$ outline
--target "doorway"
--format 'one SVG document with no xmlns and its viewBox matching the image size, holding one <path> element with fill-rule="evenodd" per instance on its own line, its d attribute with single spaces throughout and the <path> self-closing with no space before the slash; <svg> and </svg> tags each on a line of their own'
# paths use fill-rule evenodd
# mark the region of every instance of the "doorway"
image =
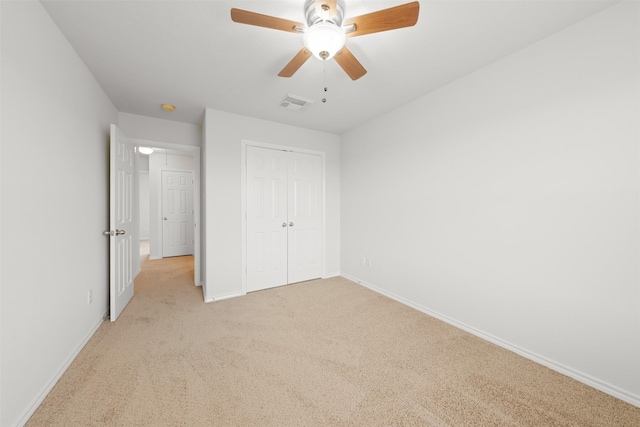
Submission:
<svg viewBox="0 0 640 427">
<path fill-rule="evenodd" d="M 133 139 L 138 149 L 138 178 L 139 225 L 141 270 L 148 264 L 142 261 L 154 261 L 169 256 L 189 256 L 193 265 L 193 281 L 196 286 L 201 286 L 200 259 L 200 147 L 148 141 Z M 179 210 L 182 196 L 187 203 L 182 207 L 189 210 L 188 220 L 184 222 L 181 217 L 175 217 L 172 222 L 183 235 L 178 235 L 178 241 L 186 243 L 187 251 L 168 253 L 165 249 L 165 222 L 164 218 L 169 216 L 164 215 L 163 208 L 167 203 L 167 198 L 162 185 L 163 176 L 172 176 L 168 171 L 180 173 L 172 177 L 187 184 L 186 189 L 174 188 Z M 145 155 L 141 150 L 142 147 L 149 149 Z"/>
</svg>

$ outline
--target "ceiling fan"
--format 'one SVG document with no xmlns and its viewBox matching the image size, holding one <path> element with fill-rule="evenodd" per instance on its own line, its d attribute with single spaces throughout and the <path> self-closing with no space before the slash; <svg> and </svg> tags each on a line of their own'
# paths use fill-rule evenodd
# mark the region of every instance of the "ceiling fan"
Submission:
<svg viewBox="0 0 640 427">
<path fill-rule="evenodd" d="M 349 75 L 352 80 L 356 80 L 366 74 L 366 70 L 345 45 L 346 37 L 354 37 L 412 26 L 416 24 L 419 12 L 419 5 L 417 1 L 343 20 L 345 8 L 344 0 L 306 0 L 304 6 L 304 13 L 306 20 L 306 27 L 301 23 L 284 19 L 235 8 L 231 8 L 231 17 L 234 22 L 279 30 L 289 32 L 303 34 L 304 46 L 279 73 L 279 77 L 291 77 L 312 55 L 323 60 L 334 58 L 344 71 Z"/>
</svg>

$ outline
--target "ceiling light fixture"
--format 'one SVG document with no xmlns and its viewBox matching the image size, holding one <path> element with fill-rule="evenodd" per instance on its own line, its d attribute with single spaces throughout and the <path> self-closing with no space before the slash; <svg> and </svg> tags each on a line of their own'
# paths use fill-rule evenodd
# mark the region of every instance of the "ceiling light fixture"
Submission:
<svg viewBox="0 0 640 427">
<path fill-rule="evenodd" d="M 354 37 L 402 28 L 411 27 L 417 23 L 420 7 L 419 2 L 415 0 L 409 3 L 369 13 L 344 20 L 345 0 L 306 0 L 303 8 L 306 26 L 302 23 L 241 9 L 231 8 L 231 20 L 238 23 L 267 28 L 299 34 L 303 33 L 304 45 L 277 75 L 281 77 L 289 78 L 312 56 L 325 60 L 333 58 L 352 80 L 357 80 L 368 72 L 345 45 L 345 36 Z"/>
<path fill-rule="evenodd" d="M 142 154 L 148 155 L 152 154 L 154 150 L 152 148 L 146 147 L 139 147 L 139 149 L 138 151 Z"/>
<path fill-rule="evenodd" d="M 337 25 L 329 21 L 320 21 L 309 27 L 304 34 L 304 43 L 307 49 L 316 57 L 323 60 L 327 60 L 332 58 L 337 53 L 341 50 L 345 43 L 345 33 L 343 29 Z"/>
<path fill-rule="evenodd" d="M 169 112 L 174 112 L 176 108 L 174 105 L 168 103 L 164 103 L 160 105 L 162 106 L 161 107 L 164 111 Z"/>
</svg>

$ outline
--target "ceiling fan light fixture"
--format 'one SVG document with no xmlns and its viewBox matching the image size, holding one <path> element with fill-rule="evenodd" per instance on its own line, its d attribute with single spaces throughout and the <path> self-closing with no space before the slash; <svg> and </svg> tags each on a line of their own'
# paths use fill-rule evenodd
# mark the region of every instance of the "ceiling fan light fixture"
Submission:
<svg viewBox="0 0 640 427">
<path fill-rule="evenodd" d="M 323 60 L 331 59 L 344 46 L 346 37 L 343 29 L 332 22 L 322 21 L 309 27 L 304 34 L 304 43 L 307 49 L 316 57 Z"/>
</svg>

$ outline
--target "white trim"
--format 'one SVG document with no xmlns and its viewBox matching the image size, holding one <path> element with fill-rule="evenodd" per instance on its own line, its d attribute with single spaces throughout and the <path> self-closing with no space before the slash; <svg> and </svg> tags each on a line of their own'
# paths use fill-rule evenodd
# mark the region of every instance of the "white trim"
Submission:
<svg viewBox="0 0 640 427">
<path fill-rule="evenodd" d="M 618 387 L 566 366 L 562 364 L 532 352 L 506 341 L 437 312 L 424 307 L 351 276 L 343 274 L 342 276 L 375 292 L 385 296 L 458 328 L 515 353 L 521 356 L 574 379 L 593 388 L 603 392 L 637 407 L 640 407 L 640 395 L 628 392 Z"/>
<path fill-rule="evenodd" d="M 19 417 L 15 426 L 21 426 L 25 425 L 58 381 L 88 342 L 99 328 L 106 320 L 109 314 L 109 310 L 108 309 L 98 322 L 91 329 L 81 342 L 57 371 L 44 386 Z"/>
<path fill-rule="evenodd" d="M 198 286 L 202 286 L 201 273 L 201 267 L 202 263 L 201 256 L 201 201 L 201 147 L 156 141 L 137 138 L 129 138 L 135 146 L 142 146 L 162 148 L 183 152 L 194 157 L 194 168 L 193 172 L 194 176 L 193 194 L 194 222 L 194 285 Z M 159 259 L 150 257 L 150 259 Z"/>
<path fill-rule="evenodd" d="M 322 273 L 321 277 L 327 277 L 326 272 L 326 169 L 326 152 L 282 145 L 254 141 L 242 139 L 241 142 L 241 234 L 242 256 L 241 275 L 242 281 L 241 285 L 242 293 L 238 295 L 245 295 L 247 291 L 246 267 L 247 263 L 246 232 L 247 223 L 246 212 L 246 152 L 248 146 L 286 151 L 320 156 L 321 160 L 322 205 L 321 245 L 320 251 L 321 255 Z"/>
<path fill-rule="evenodd" d="M 246 173 L 247 166 L 246 163 L 246 157 L 247 145 L 249 145 L 249 141 L 241 140 L 241 166 L 240 170 L 241 176 L 241 258 L 241 293 L 246 295 L 247 289 L 247 258 L 246 237 L 247 217 L 246 194 L 247 190 Z"/>
<path fill-rule="evenodd" d="M 338 272 L 332 272 L 334 273 L 329 273 L 322 276 L 323 279 L 327 279 L 336 277 L 340 277 L 342 275 Z"/>
<path fill-rule="evenodd" d="M 246 295 L 246 293 L 232 293 L 234 294 L 229 294 L 215 297 L 211 298 L 209 298 L 204 302 L 216 302 L 220 301 L 237 297 Z"/>
</svg>

